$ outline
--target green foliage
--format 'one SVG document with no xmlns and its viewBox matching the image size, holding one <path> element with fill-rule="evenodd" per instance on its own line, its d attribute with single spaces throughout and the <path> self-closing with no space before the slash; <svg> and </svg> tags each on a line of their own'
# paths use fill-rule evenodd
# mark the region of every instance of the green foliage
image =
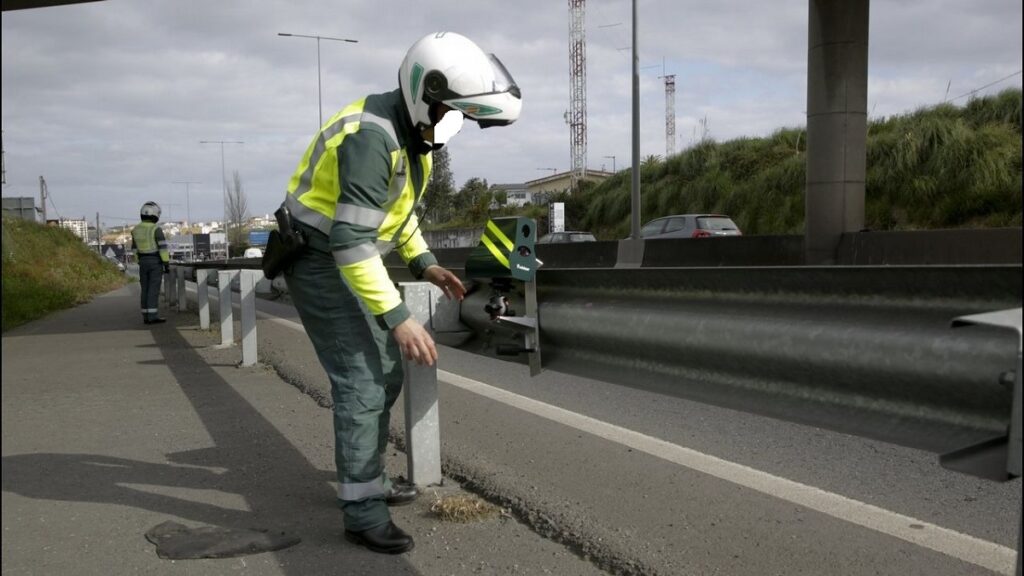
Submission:
<svg viewBox="0 0 1024 576">
<path fill-rule="evenodd" d="M 424 217 L 424 225 L 443 223 L 451 219 L 453 215 L 455 188 L 453 175 L 450 166 L 450 155 L 447 147 L 433 153 L 433 166 L 431 174 L 431 179 L 426 188 L 421 206 L 422 213 Z"/>
<path fill-rule="evenodd" d="M 868 123 L 865 224 L 875 230 L 1013 226 L 1021 226 L 1021 90 L 1012 89 L 993 96 L 972 100 L 962 107 L 946 104 Z M 667 159 L 649 155 L 641 164 L 642 221 L 677 213 L 713 212 L 729 214 L 746 234 L 798 234 L 803 232 L 806 161 L 806 131 L 801 128 L 784 128 L 765 138 L 743 138 L 721 143 L 707 141 Z M 592 231 L 603 239 L 625 238 L 629 231 L 631 170 L 623 170 L 597 187 L 567 201 L 567 205 L 580 204 L 580 220 L 572 226 Z"/>
<path fill-rule="evenodd" d="M 466 181 L 452 200 L 452 216 L 443 223 L 443 227 L 448 228 L 473 227 L 479 226 L 486 222 L 491 213 L 490 207 L 493 200 L 493 192 L 486 180 L 478 177 L 473 177 Z"/>
<path fill-rule="evenodd" d="M 106 292 L 125 284 L 128 280 L 115 266 L 90 249 L 68 230 L 18 219 L 5 217 L 3 221 L 2 318 L 3 331 L 44 316 L 54 311 L 74 306 L 87 301 L 96 294 Z"/>
</svg>

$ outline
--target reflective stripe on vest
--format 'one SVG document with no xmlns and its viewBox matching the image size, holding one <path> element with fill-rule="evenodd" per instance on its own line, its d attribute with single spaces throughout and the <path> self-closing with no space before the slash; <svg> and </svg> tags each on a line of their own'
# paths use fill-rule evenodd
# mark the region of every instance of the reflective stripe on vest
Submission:
<svg viewBox="0 0 1024 576">
<path fill-rule="evenodd" d="M 363 110 L 365 99 L 345 108 L 334 121 L 322 130 L 308 150 L 290 184 L 294 189 L 290 190 L 285 202 L 294 218 L 329 235 L 333 221 L 348 221 L 344 216 L 342 198 L 337 197 L 340 187 L 339 181 L 331 182 L 329 177 L 318 177 L 318 170 L 326 155 L 339 149 L 346 136 L 356 132 L 363 123 L 375 125 L 385 132 L 398 147 L 398 140 L 394 127 L 389 120 Z M 406 191 L 405 151 L 397 147 L 392 153 L 392 164 L 387 198 L 383 206 L 384 212 L 380 222 L 374 225 L 382 236 L 397 236 L 385 223 L 392 209 L 410 213 L 419 194 L 411 190 L 411 201 L 408 206 L 398 202 Z M 377 218 L 361 218 L 350 223 L 367 225 L 363 222 L 373 222 Z M 332 209 L 328 208 L 327 202 L 338 203 Z M 407 214 L 398 215 L 404 220 Z"/>
<path fill-rule="evenodd" d="M 384 221 L 387 215 L 387 211 L 348 204 L 338 203 L 334 220 L 372 228 L 378 228 Z"/>
</svg>

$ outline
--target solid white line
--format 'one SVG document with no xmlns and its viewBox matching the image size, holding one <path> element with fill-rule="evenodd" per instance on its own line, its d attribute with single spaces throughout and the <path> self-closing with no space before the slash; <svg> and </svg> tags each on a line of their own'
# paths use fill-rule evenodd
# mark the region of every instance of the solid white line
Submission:
<svg viewBox="0 0 1024 576">
<path fill-rule="evenodd" d="M 899 539 L 1008 576 L 1015 574 L 1017 550 L 820 489 L 731 462 L 653 437 L 548 404 L 443 370 L 438 370 L 438 380 L 510 406 L 697 471 Z M 258 316 L 303 333 L 305 328 L 299 323 L 258 311 Z"/>
<path fill-rule="evenodd" d="M 917 545 L 1005 575 L 1014 575 L 1017 552 L 1010 548 L 868 504 L 725 460 L 541 402 L 439 369 L 437 378 L 449 384 L 533 414 L 712 476 Z"/>
</svg>

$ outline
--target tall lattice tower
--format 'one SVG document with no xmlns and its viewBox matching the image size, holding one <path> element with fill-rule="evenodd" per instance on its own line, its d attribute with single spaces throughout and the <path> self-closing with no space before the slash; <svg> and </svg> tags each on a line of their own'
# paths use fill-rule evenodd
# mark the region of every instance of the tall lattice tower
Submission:
<svg viewBox="0 0 1024 576">
<path fill-rule="evenodd" d="M 569 0 L 570 64 L 570 109 L 566 119 L 570 129 L 571 159 L 571 170 L 574 192 L 577 188 L 577 183 L 586 176 L 587 119 L 586 110 L 586 56 L 585 33 L 585 0 Z"/>
<path fill-rule="evenodd" d="M 664 75 L 666 104 L 665 106 L 666 112 L 665 124 L 666 136 L 666 159 L 670 156 L 674 155 L 676 138 L 675 131 L 675 75 Z"/>
</svg>

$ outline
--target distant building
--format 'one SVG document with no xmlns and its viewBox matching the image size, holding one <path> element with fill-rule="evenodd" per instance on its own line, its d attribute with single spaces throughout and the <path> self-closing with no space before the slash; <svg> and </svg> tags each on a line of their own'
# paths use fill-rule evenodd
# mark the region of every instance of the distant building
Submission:
<svg viewBox="0 0 1024 576">
<path fill-rule="evenodd" d="M 506 200 L 505 205 L 511 207 L 521 207 L 533 202 L 533 195 L 528 189 L 526 183 L 518 183 L 514 184 L 497 184 L 493 187 L 496 191 L 500 190 L 506 192 Z"/>
<path fill-rule="evenodd" d="M 59 219 L 59 226 L 62 228 L 69 229 L 84 242 L 89 243 L 89 228 L 87 220 L 83 219 Z"/>
<path fill-rule="evenodd" d="M 214 233 L 210 234 L 186 234 L 171 236 L 167 238 L 169 255 L 172 261 L 191 262 L 195 261 L 220 260 L 227 258 L 226 234 L 222 233 Z"/>
<path fill-rule="evenodd" d="M 276 228 L 277 223 L 275 218 L 268 214 L 264 216 L 258 216 L 250 218 L 246 225 L 250 228 L 257 229 L 271 229 Z"/>
</svg>

